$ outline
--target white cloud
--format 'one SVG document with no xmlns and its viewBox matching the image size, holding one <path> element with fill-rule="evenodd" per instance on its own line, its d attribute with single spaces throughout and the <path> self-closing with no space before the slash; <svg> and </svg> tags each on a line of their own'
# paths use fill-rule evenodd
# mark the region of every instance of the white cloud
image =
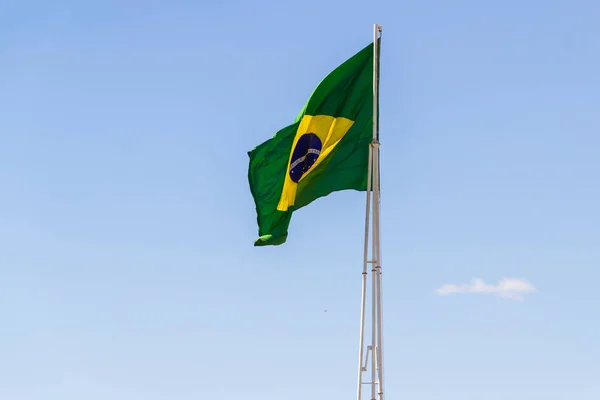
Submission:
<svg viewBox="0 0 600 400">
<path fill-rule="evenodd" d="M 529 294 L 537 292 L 537 290 L 532 284 L 525 280 L 519 279 L 504 278 L 495 285 L 487 284 L 482 279 L 473 279 L 470 284 L 454 285 L 456 284 L 446 284 L 435 290 L 435 293 L 442 296 L 458 293 L 476 293 L 491 294 L 518 301 L 522 301 L 525 294 Z"/>
</svg>

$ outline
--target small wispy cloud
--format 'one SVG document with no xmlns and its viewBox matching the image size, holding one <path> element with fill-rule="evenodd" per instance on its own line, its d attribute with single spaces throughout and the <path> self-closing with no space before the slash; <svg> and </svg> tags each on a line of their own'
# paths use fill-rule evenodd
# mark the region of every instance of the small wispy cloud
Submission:
<svg viewBox="0 0 600 400">
<path fill-rule="evenodd" d="M 491 294 L 514 300 L 520 301 L 524 301 L 524 295 L 537 292 L 537 290 L 532 284 L 525 280 L 521 279 L 504 278 L 495 285 L 487 284 L 481 279 L 474 279 L 468 284 L 463 284 L 459 285 L 453 284 L 445 284 L 434 291 L 437 295 L 444 296 L 460 293 L 468 293 Z"/>
</svg>

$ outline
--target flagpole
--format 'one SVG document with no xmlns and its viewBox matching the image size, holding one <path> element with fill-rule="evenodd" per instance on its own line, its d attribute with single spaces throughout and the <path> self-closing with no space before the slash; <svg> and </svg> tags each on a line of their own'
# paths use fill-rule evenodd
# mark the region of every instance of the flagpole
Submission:
<svg viewBox="0 0 600 400">
<path fill-rule="evenodd" d="M 379 92 L 380 42 L 378 39 L 382 33 L 382 27 L 376 24 L 374 25 L 374 56 L 373 85 L 373 156 L 373 246 L 372 254 L 373 260 L 373 300 L 374 305 L 373 310 L 376 315 L 372 318 L 376 326 L 373 330 L 374 335 L 373 342 L 374 354 L 373 359 L 377 376 L 377 392 L 378 400 L 383 400 L 383 362 L 382 329 L 383 325 L 382 316 L 381 275 L 381 256 L 380 233 L 380 168 L 379 149 L 380 145 L 379 136 Z"/>
<path fill-rule="evenodd" d="M 374 61 L 373 68 L 373 138 L 369 148 L 367 190 L 365 224 L 364 251 L 362 279 L 362 288 L 359 353 L 357 400 L 362 400 L 362 385 L 371 385 L 371 400 L 383 400 L 383 352 L 381 275 L 380 222 L 379 224 L 380 210 L 379 129 L 378 123 L 379 89 L 379 44 L 382 33 L 382 26 L 375 24 L 373 40 Z M 365 357 L 365 322 L 368 264 L 372 264 L 371 273 L 371 338 Z M 363 382 L 363 372 L 367 372 L 370 366 L 370 382 Z M 372 230 L 371 245 L 371 261 L 368 256 L 369 246 L 369 234 Z M 371 355 L 371 362 L 369 367 L 369 355 Z"/>
</svg>

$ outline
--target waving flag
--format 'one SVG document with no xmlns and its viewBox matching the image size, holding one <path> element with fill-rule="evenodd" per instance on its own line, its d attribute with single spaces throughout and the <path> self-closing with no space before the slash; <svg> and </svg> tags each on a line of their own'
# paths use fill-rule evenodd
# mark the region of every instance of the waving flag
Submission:
<svg viewBox="0 0 600 400">
<path fill-rule="evenodd" d="M 277 132 L 274 137 L 259 145 L 248 153 L 250 159 L 248 173 L 249 185 L 256 207 L 259 236 L 254 246 L 277 245 L 286 242 L 292 213 L 319 198 L 341 190 L 367 191 L 367 181 L 369 146 L 373 139 L 373 42 L 335 69 L 323 79 L 313 92 L 293 123 Z"/>
</svg>

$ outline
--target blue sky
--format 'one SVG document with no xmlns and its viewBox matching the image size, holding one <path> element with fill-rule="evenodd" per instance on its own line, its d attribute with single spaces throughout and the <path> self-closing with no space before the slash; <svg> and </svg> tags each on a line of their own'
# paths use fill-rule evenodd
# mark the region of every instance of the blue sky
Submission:
<svg viewBox="0 0 600 400">
<path fill-rule="evenodd" d="M 344 191 L 318 201 L 294 215 L 287 244 L 273 248 L 254 248 L 256 220 L 246 177 L 247 151 L 292 121 L 314 87 L 326 73 L 372 40 L 372 23 L 383 24 L 381 86 L 382 202 L 387 398 L 431 400 L 588 400 L 600 398 L 600 331 L 598 283 L 600 279 L 600 115 L 600 4 L 592 1 L 381 1 L 325 0 L 288 3 L 271 1 L 7 1 L 0 8 L 0 398 L 8 400 L 307 399 L 355 398 L 364 194 Z M 495 292 L 442 295 L 434 291 L 444 285 L 467 285 L 476 277 L 493 286 L 504 278 L 528 281 L 538 290 L 518 301 Z"/>
</svg>

